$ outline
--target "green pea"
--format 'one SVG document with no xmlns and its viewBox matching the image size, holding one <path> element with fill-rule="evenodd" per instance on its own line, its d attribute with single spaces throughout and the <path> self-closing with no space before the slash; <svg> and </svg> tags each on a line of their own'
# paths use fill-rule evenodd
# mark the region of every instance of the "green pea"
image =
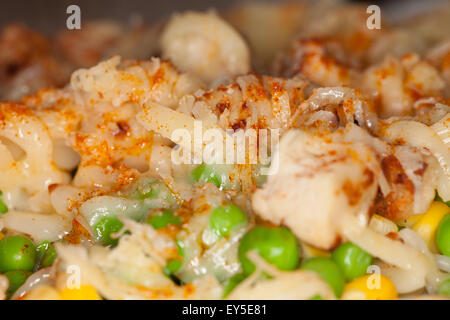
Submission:
<svg viewBox="0 0 450 320">
<path fill-rule="evenodd" d="M 8 208 L 4 202 L 2 196 L 3 194 L 1 190 L 0 193 L 0 214 L 4 214 L 8 212 Z"/>
<path fill-rule="evenodd" d="M 324 300 L 322 296 L 318 294 L 313 296 L 308 300 Z"/>
<path fill-rule="evenodd" d="M 175 203 L 175 197 L 167 186 L 161 181 L 157 179 L 151 178 L 143 178 L 136 182 L 131 188 L 129 192 L 130 197 L 135 199 L 147 201 L 150 200 L 160 200 L 162 207 L 170 206 Z"/>
<path fill-rule="evenodd" d="M 25 270 L 29 271 L 33 270 L 35 264 L 36 256 L 35 246 L 32 241 L 28 238 L 23 236 L 15 235 L 17 236 L 10 236 L 6 237 L 0 241 L 0 272 L 4 272 L 16 270 Z"/>
<path fill-rule="evenodd" d="M 315 257 L 307 260 L 301 265 L 301 269 L 316 272 L 323 280 L 329 284 L 333 291 L 336 297 L 340 297 L 344 288 L 345 284 L 345 279 L 343 274 L 336 263 L 332 260 L 328 258 L 319 257 Z"/>
<path fill-rule="evenodd" d="M 155 188 L 150 188 L 146 191 L 144 191 L 138 190 L 138 191 L 136 195 L 136 198 L 142 200 L 150 198 L 151 199 L 157 198 L 159 193 L 158 192 Z"/>
<path fill-rule="evenodd" d="M 438 293 L 441 295 L 449 296 L 450 298 L 450 278 L 448 278 L 440 283 L 438 289 Z"/>
<path fill-rule="evenodd" d="M 163 273 L 168 276 L 169 276 L 176 273 L 177 272 L 182 268 L 183 262 L 182 260 L 174 259 L 173 259 L 169 261 L 163 269 Z"/>
<path fill-rule="evenodd" d="M 450 214 L 446 214 L 442 219 L 440 223 L 439 224 L 436 235 L 436 243 L 439 249 L 443 255 L 450 257 Z"/>
<path fill-rule="evenodd" d="M 173 210 L 167 209 L 168 210 L 160 211 L 155 214 L 150 216 L 147 221 L 153 228 L 158 229 L 165 228 L 170 224 L 175 225 L 179 225 L 181 224 L 181 220 L 179 217 L 175 216 Z"/>
<path fill-rule="evenodd" d="M 239 273 L 240 274 L 236 274 L 226 281 L 225 281 L 224 285 L 224 289 L 223 293 L 222 298 L 226 298 L 236 286 L 246 278 L 247 277 L 243 274 Z"/>
<path fill-rule="evenodd" d="M 332 252 L 332 258 L 335 262 L 342 270 L 347 281 L 350 281 L 359 277 L 365 274 L 367 269 L 372 263 L 373 257 L 368 253 L 362 249 L 350 242 L 348 242 L 341 245 Z"/>
<path fill-rule="evenodd" d="M 234 230 L 240 226 L 246 223 L 247 219 L 245 213 L 241 211 L 238 207 L 233 204 L 228 204 L 230 205 L 220 206 L 214 209 L 211 213 L 210 218 L 209 225 L 211 229 L 218 237 L 227 236 Z"/>
<path fill-rule="evenodd" d="M 12 271 L 9 271 L 3 274 L 8 278 L 9 284 L 9 286 L 6 292 L 7 298 L 9 299 L 25 282 L 32 273 L 31 271 L 21 270 L 16 270 Z"/>
<path fill-rule="evenodd" d="M 192 170 L 191 176 L 194 181 L 199 181 L 203 183 L 211 182 L 219 188 L 225 189 L 229 183 L 229 179 L 227 174 L 220 172 L 219 168 L 215 166 L 206 164 L 201 164 Z"/>
<path fill-rule="evenodd" d="M 242 266 L 245 275 L 251 274 L 255 270 L 255 266 L 247 257 L 247 251 L 255 250 L 263 258 L 268 262 L 276 266 L 281 270 L 292 270 L 297 267 L 300 259 L 297 240 L 290 230 L 283 227 L 274 227 L 258 226 L 253 229 L 244 235 L 238 249 L 238 256 Z"/>
<path fill-rule="evenodd" d="M 112 238 L 110 234 L 116 233 L 120 231 L 124 225 L 117 217 L 113 216 L 105 216 L 96 223 L 93 228 L 98 241 L 100 241 L 103 245 L 110 246 L 115 246 L 118 242 L 118 238 Z"/>
<path fill-rule="evenodd" d="M 48 241 L 42 241 L 36 248 L 37 255 L 37 259 L 40 268 L 44 268 L 52 265 L 55 259 L 56 259 L 57 253 L 55 247 Z"/>
<path fill-rule="evenodd" d="M 176 244 L 178 248 L 178 255 L 179 255 L 181 259 L 173 259 L 167 262 L 166 266 L 163 268 L 163 272 L 166 276 L 170 276 L 176 273 L 181 269 L 183 265 L 183 261 L 182 259 L 184 256 L 184 245 L 182 241 L 177 239 Z"/>
</svg>

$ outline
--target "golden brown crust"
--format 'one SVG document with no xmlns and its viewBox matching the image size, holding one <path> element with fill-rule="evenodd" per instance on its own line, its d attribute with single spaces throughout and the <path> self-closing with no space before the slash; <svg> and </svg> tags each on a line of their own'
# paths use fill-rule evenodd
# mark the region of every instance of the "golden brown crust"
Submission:
<svg viewBox="0 0 450 320">
<path fill-rule="evenodd" d="M 376 213 L 394 221 L 399 221 L 407 218 L 413 213 L 414 193 L 414 184 L 408 177 L 398 159 L 395 156 L 391 155 L 382 159 L 381 164 L 383 172 L 392 190 L 385 198 L 380 191 L 378 194 L 372 209 L 373 213 Z"/>
</svg>

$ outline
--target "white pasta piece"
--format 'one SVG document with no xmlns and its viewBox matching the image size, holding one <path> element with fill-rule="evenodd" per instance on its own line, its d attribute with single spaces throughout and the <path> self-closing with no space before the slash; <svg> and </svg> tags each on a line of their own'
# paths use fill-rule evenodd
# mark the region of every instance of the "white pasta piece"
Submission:
<svg viewBox="0 0 450 320">
<path fill-rule="evenodd" d="M 52 141 L 44 124 L 30 114 L 26 114 L 21 110 L 6 104 L 1 104 L 0 111 L 4 116 L 0 130 L 0 134 L 9 145 L 13 145 L 15 149 L 10 149 L 0 141 L 0 151 L 2 151 L 2 158 L 0 161 L 0 188 L 3 192 L 8 206 L 12 207 L 19 206 L 22 208 L 36 210 L 38 211 L 48 209 L 49 201 L 47 191 L 48 186 L 55 183 L 62 183 L 69 182 L 70 178 L 68 174 L 55 166 L 52 159 L 53 145 Z M 11 200 L 15 198 L 14 193 L 23 192 L 28 195 L 36 195 L 39 193 L 39 201 L 30 199 L 26 199 L 26 203 L 12 203 Z M 17 151 L 18 147 L 23 151 L 23 155 Z"/>
<path fill-rule="evenodd" d="M 447 114 L 447 115 L 442 118 L 442 119 L 431 126 L 432 128 L 437 134 L 448 148 L 450 148 L 450 113 Z"/>
<path fill-rule="evenodd" d="M 204 121 L 198 120 L 188 115 L 154 103 L 149 106 L 145 106 L 141 112 L 137 116 L 139 123 L 148 130 L 151 130 L 171 140 L 176 143 L 188 153 L 192 153 L 195 159 L 203 159 L 203 149 L 207 141 L 203 141 L 203 132 L 207 130 L 215 130 L 225 137 L 225 132 L 214 123 L 210 121 Z M 202 147 L 197 149 L 196 145 Z"/>
<path fill-rule="evenodd" d="M 270 265 L 261 258 L 254 251 L 250 251 L 247 256 L 256 264 L 256 271 L 236 287 L 229 295 L 226 299 L 235 300 L 246 300 L 250 298 L 257 300 L 273 299 L 278 300 L 305 300 L 310 299 L 318 294 L 324 299 L 333 299 L 335 298 L 329 285 L 323 281 L 317 273 L 303 270 L 289 271 L 281 271 Z M 272 279 L 260 280 L 262 270 L 274 277 Z"/>
<path fill-rule="evenodd" d="M 171 139 L 173 138 L 173 134 L 176 130 L 185 129 L 190 136 L 190 137 L 194 137 L 194 127 L 195 119 L 192 117 L 183 113 L 178 112 L 157 104 L 153 103 L 151 105 L 144 108 L 137 116 L 138 121 L 148 130 L 154 131 L 160 134 L 164 137 Z M 182 147 L 191 149 L 191 141 L 183 140 Z"/>
<path fill-rule="evenodd" d="M 307 300 L 317 295 L 319 295 L 325 299 L 333 299 L 333 295 L 328 285 L 315 273 L 307 271 L 300 271 L 296 271 L 286 272 L 278 274 L 275 279 L 270 280 L 260 281 L 252 285 L 244 283 L 233 290 L 233 292 L 226 298 L 233 300 L 248 300 L 249 298 L 257 300 Z"/>
<path fill-rule="evenodd" d="M 17 290 L 11 298 L 12 299 L 18 299 L 24 296 L 31 291 L 36 288 L 40 286 L 47 286 L 53 284 L 53 280 L 55 276 L 55 270 L 54 265 L 50 267 L 43 268 L 29 276 L 25 283 L 20 287 Z"/>
<path fill-rule="evenodd" d="M 398 159 L 402 166 L 405 173 L 414 185 L 414 199 L 413 212 L 417 214 L 425 213 L 435 196 L 436 182 L 439 178 L 436 173 L 441 170 L 434 170 L 430 168 L 439 167 L 434 157 L 425 155 L 417 149 L 409 146 L 397 146 L 394 151 L 394 156 Z M 417 174 L 417 172 L 421 172 L 421 174 Z M 430 167 L 425 170 L 422 169 Z"/>
<path fill-rule="evenodd" d="M 348 123 L 354 123 L 356 120 L 360 126 L 370 130 L 375 130 L 377 127 L 377 119 L 367 99 L 361 93 L 354 89 L 342 87 L 326 87 L 313 90 L 312 95 L 299 106 L 298 111 L 294 118 L 302 114 L 315 112 L 329 105 L 335 106 L 335 108 L 343 108 L 335 112 L 340 115 L 340 120 L 344 125 Z"/>
<path fill-rule="evenodd" d="M 77 171 L 72 183 L 75 187 L 87 187 L 94 186 L 98 187 L 107 188 L 115 184 L 117 176 L 114 171 L 112 174 L 101 167 L 93 165 L 88 165 L 86 166 L 80 166 Z"/>
<path fill-rule="evenodd" d="M 450 200 L 450 150 L 441 137 L 433 128 L 416 121 L 401 120 L 399 121 L 395 121 L 387 125 L 387 127 L 381 132 L 388 141 L 403 141 L 409 145 L 418 148 L 425 148 L 432 153 L 439 163 L 441 172 L 438 179 L 439 179 L 437 189 L 441 197 L 446 201 Z"/>
<path fill-rule="evenodd" d="M 76 152 L 63 141 L 62 140 L 58 140 L 54 142 L 53 155 L 53 160 L 56 166 L 60 169 L 70 171 L 76 168 L 80 161 L 80 155 Z"/>
<path fill-rule="evenodd" d="M 417 268 L 417 272 L 425 276 L 428 266 L 428 262 L 423 254 L 416 250 L 401 243 L 401 242 L 393 240 L 381 234 L 367 228 L 361 229 L 356 228 L 355 220 L 351 223 L 344 226 L 343 229 L 344 234 L 353 242 L 373 255 L 389 263 L 400 267 L 406 270 L 412 270 L 413 268 Z"/>
<path fill-rule="evenodd" d="M 40 284 L 34 288 L 24 296 L 21 298 L 24 300 L 59 300 L 60 298 L 59 292 L 53 287 L 48 285 Z"/>
<path fill-rule="evenodd" d="M 72 207 L 72 204 L 83 199 L 85 192 L 80 189 L 74 187 L 69 185 L 58 185 L 50 191 L 50 197 L 51 203 L 57 214 L 58 214 L 70 220 L 73 218 L 75 211 Z"/>
<path fill-rule="evenodd" d="M 436 267 L 433 261 L 425 254 L 413 247 L 398 241 L 393 240 L 380 233 L 374 231 L 366 227 L 361 227 L 355 217 L 345 216 L 341 224 L 342 232 L 346 238 L 371 254 L 389 264 L 397 267 L 402 270 L 396 271 L 392 271 L 391 275 L 398 283 L 403 292 L 411 292 L 423 288 L 426 284 L 428 275 L 435 271 Z"/>
<path fill-rule="evenodd" d="M 284 89 L 289 87 L 290 84 L 285 82 L 279 78 L 272 78 L 268 77 L 264 80 L 267 81 L 267 86 L 272 86 L 274 83 L 281 84 L 283 88 L 278 91 L 280 92 L 271 92 L 271 99 L 259 99 L 259 97 L 255 97 L 255 88 L 261 87 L 261 80 L 254 75 L 250 74 L 249 75 L 241 76 L 236 79 L 236 82 L 242 90 L 242 98 L 248 108 L 254 110 L 246 121 L 248 125 L 252 123 L 258 123 L 258 118 L 263 118 L 269 128 L 286 128 L 291 126 L 291 108 L 288 91 Z M 239 113 L 231 115 L 239 118 Z"/>
<path fill-rule="evenodd" d="M 151 155 L 149 165 L 150 169 L 164 178 L 171 177 L 172 175 L 172 162 L 166 160 L 170 159 L 172 149 L 164 145 L 156 144 L 152 146 Z"/>
<path fill-rule="evenodd" d="M 3 217 L 4 224 L 5 228 L 30 235 L 37 243 L 44 240 L 53 241 L 59 240 L 72 229 L 72 222 L 71 220 L 56 214 L 49 214 L 32 212 L 9 210 Z"/>
<path fill-rule="evenodd" d="M 425 277 L 422 275 L 417 275 L 414 270 L 406 270 L 380 262 L 378 264 L 381 269 L 381 274 L 389 278 L 393 282 L 398 293 L 401 294 L 410 293 L 424 288 L 425 284 Z"/>
<path fill-rule="evenodd" d="M 416 268 L 409 270 L 407 270 L 397 267 L 380 263 L 382 269 L 382 273 L 390 278 L 394 283 L 396 288 L 399 293 L 406 293 L 413 292 L 426 286 L 431 292 L 436 292 L 436 288 L 437 282 L 433 284 L 433 276 L 438 273 L 437 265 L 433 263 L 434 259 L 423 239 L 414 231 L 408 228 L 403 228 L 398 234 L 400 238 L 404 241 L 405 245 L 415 249 L 427 257 L 429 261 L 429 266 L 425 278 L 422 274 L 418 273 Z"/>
</svg>

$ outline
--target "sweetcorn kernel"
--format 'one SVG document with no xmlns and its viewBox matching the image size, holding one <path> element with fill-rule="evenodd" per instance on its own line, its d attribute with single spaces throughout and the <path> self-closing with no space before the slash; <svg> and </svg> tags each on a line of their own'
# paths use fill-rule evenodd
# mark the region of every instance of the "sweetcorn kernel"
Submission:
<svg viewBox="0 0 450 320">
<path fill-rule="evenodd" d="M 331 257 L 331 252 L 316 248 L 307 244 L 303 242 L 301 243 L 301 247 L 303 254 L 305 258 L 314 257 L 324 257 L 328 258 Z"/>
<path fill-rule="evenodd" d="M 398 221 L 397 223 L 399 226 L 411 228 L 412 226 L 424 216 L 424 214 L 415 214 L 402 221 Z"/>
<path fill-rule="evenodd" d="M 345 286 L 343 294 L 341 299 L 355 299 L 378 300 L 390 300 L 398 298 L 398 294 L 394 284 L 388 277 L 378 274 L 369 274 L 356 279 L 350 282 Z"/>
<path fill-rule="evenodd" d="M 63 300 L 101 300 L 101 298 L 94 287 L 90 285 L 81 285 L 80 288 L 71 289 L 67 287 L 63 289 L 59 292 L 62 301 Z"/>
</svg>

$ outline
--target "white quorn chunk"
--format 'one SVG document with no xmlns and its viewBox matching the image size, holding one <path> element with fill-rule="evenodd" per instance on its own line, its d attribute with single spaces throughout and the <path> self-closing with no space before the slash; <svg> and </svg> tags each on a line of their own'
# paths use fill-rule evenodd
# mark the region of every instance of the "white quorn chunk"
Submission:
<svg viewBox="0 0 450 320">
<path fill-rule="evenodd" d="M 321 136 L 314 135 L 299 131 L 290 131 L 283 136 L 271 168 L 273 171 L 263 189 L 257 190 L 252 199 L 253 208 L 261 217 L 274 223 L 284 225 L 291 229 L 300 239 L 324 249 L 329 249 L 337 245 L 341 238 L 341 228 L 340 223 L 347 215 L 356 216 L 359 224 L 366 226 L 368 218 L 367 212 L 376 195 L 378 186 L 378 178 L 380 171 L 374 151 L 364 143 L 351 143 L 342 141 L 343 136 L 340 131 L 329 135 Z"/>
<path fill-rule="evenodd" d="M 190 72 L 196 75 L 208 83 L 222 79 L 246 73 L 250 70 L 250 55 L 247 45 L 241 36 L 232 27 L 213 12 L 206 13 L 192 12 L 188 12 L 178 15 L 174 15 L 166 27 L 161 38 L 162 55 L 164 59 L 169 59 L 178 67 L 184 71 Z"/>
</svg>

